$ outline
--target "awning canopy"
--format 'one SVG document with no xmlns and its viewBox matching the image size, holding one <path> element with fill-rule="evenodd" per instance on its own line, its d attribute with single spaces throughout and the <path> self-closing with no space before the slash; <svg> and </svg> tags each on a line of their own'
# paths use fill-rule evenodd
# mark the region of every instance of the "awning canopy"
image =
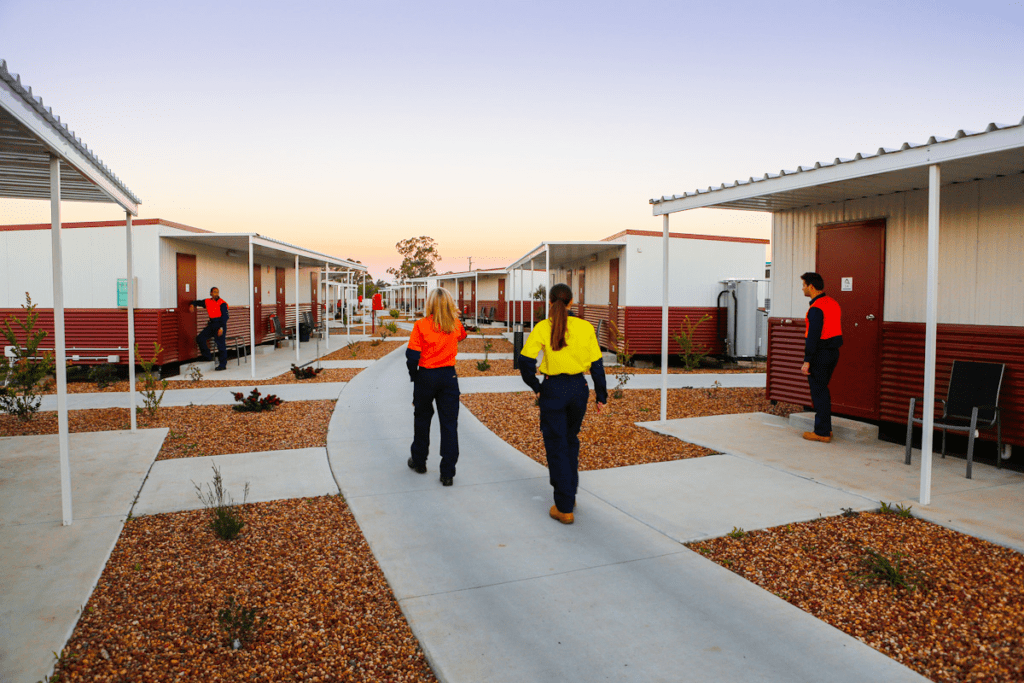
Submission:
<svg viewBox="0 0 1024 683">
<path fill-rule="evenodd" d="M 654 215 L 661 215 L 697 208 L 717 208 L 771 212 L 928 188 L 928 167 L 933 164 L 942 164 L 942 184 L 946 185 L 1024 172 L 1024 118 L 1018 124 L 990 123 L 983 132 L 957 131 L 953 138 L 930 137 L 924 144 L 904 143 L 899 149 L 881 148 L 874 154 L 857 154 L 851 159 L 837 158 L 831 163 L 821 162 L 754 178 L 682 194 L 651 199 Z"/>
<path fill-rule="evenodd" d="M 556 242 L 545 242 L 529 252 L 508 266 L 508 270 L 524 267 L 531 267 L 537 259 L 542 259 L 546 249 L 549 253 L 548 265 L 552 268 L 557 268 L 572 263 L 586 260 L 593 256 L 603 252 L 622 249 L 625 245 L 620 242 L 596 241 L 560 241 Z"/>
<path fill-rule="evenodd" d="M 252 241 L 255 258 L 281 258 L 285 254 L 291 260 L 298 255 L 300 267 L 322 267 L 325 263 L 331 266 L 348 270 L 366 272 L 367 266 L 293 245 L 254 233 L 202 233 L 185 235 L 168 231 L 161 231 L 161 237 L 210 246 L 236 254 L 247 259 L 250 237 Z"/>
<path fill-rule="evenodd" d="M 5 60 L 0 60 L 0 174 L 0 197 L 50 200 L 50 156 L 55 155 L 60 160 L 61 200 L 117 203 L 132 215 L 138 215 L 139 200 L 68 127 L 44 105 L 41 97 L 34 96 L 30 87 L 22 86 L 19 75 L 9 73 Z"/>
</svg>

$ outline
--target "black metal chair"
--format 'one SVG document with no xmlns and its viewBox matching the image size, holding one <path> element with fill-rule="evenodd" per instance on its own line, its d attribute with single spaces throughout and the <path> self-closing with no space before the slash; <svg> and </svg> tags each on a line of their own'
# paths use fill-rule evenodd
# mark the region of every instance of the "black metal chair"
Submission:
<svg viewBox="0 0 1024 683">
<path fill-rule="evenodd" d="M 969 433 L 968 442 L 966 477 L 972 479 L 972 465 L 975 439 L 979 429 L 997 428 L 997 447 L 996 466 L 1000 468 L 1003 447 L 1001 436 L 1001 418 L 998 404 L 1001 386 L 1005 371 L 1005 364 L 957 360 L 953 362 L 946 400 L 940 400 L 943 405 L 943 416 L 933 424 L 942 430 L 942 458 L 946 455 L 946 431 Z M 908 416 L 905 451 L 905 463 L 911 464 L 911 442 L 913 425 L 923 423 L 923 412 L 921 419 L 914 416 L 917 403 L 924 400 L 920 398 L 911 398 Z"/>
</svg>

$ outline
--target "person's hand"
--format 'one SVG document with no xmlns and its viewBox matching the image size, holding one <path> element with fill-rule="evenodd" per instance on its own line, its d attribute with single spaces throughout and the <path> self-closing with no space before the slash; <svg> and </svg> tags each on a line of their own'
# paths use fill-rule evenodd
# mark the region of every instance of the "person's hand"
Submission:
<svg viewBox="0 0 1024 683">
<path fill-rule="evenodd" d="M 596 412 L 597 414 L 601 414 L 605 404 L 600 402 L 595 402 L 595 406 Z"/>
<path fill-rule="evenodd" d="M 535 398 L 539 403 L 540 397 L 540 392 L 535 392 Z"/>
<path fill-rule="evenodd" d="M 801 373 L 806 376 L 810 376 L 810 367 L 809 362 L 804 362 L 801 367 Z"/>
<path fill-rule="evenodd" d="M 217 336 L 223 336 L 223 332 L 224 332 L 223 328 L 219 328 L 217 332 Z"/>
</svg>

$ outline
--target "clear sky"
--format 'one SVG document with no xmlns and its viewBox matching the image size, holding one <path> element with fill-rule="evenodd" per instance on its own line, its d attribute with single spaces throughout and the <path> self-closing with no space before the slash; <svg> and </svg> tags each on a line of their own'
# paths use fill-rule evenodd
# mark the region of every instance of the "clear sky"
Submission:
<svg viewBox="0 0 1024 683">
<path fill-rule="evenodd" d="M 464 270 L 469 255 L 479 267 L 500 267 L 545 240 L 599 239 L 624 229 L 661 230 L 647 200 L 727 181 L 954 133 L 959 128 L 981 130 L 989 121 L 1016 123 L 1024 116 L 1024 1 L 924 2 L 627 2 L 542 0 L 263 2 L 152 2 L 0 0 L 0 56 L 142 199 L 141 213 L 216 231 L 252 231 L 368 264 L 376 277 L 399 260 L 393 244 L 406 237 L 429 234 L 441 244 L 441 270 Z M 673 231 L 770 237 L 765 214 L 704 210 L 672 215 Z M 48 222 L 46 202 L 0 200 L 0 223 Z M 64 203 L 65 220 L 108 220 L 122 217 L 112 205 Z"/>
</svg>

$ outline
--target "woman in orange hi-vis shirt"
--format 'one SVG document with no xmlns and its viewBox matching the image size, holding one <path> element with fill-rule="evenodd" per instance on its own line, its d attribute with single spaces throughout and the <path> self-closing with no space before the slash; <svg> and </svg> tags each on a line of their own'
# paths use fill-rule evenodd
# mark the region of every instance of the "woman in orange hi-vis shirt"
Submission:
<svg viewBox="0 0 1024 683">
<path fill-rule="evenodd" d="M 450 294 L 443 289 L 439 288 L 432 291 L 427 299 L 425 317 L 415 322 L 406 353 L 410 378 L 414 383 L 414 437 L 407 465 L 418 473 L 426 473 L 426 462 L 429 450 L 430 427 L 436 402 L 440 425 L 440 481 L 445 487 L 453 484 L 459 452 L 457 431 L 460 394 L 455 366 L 459 342 L 468 336 L 459 319 L 457 308 Z"/>
</svg>

